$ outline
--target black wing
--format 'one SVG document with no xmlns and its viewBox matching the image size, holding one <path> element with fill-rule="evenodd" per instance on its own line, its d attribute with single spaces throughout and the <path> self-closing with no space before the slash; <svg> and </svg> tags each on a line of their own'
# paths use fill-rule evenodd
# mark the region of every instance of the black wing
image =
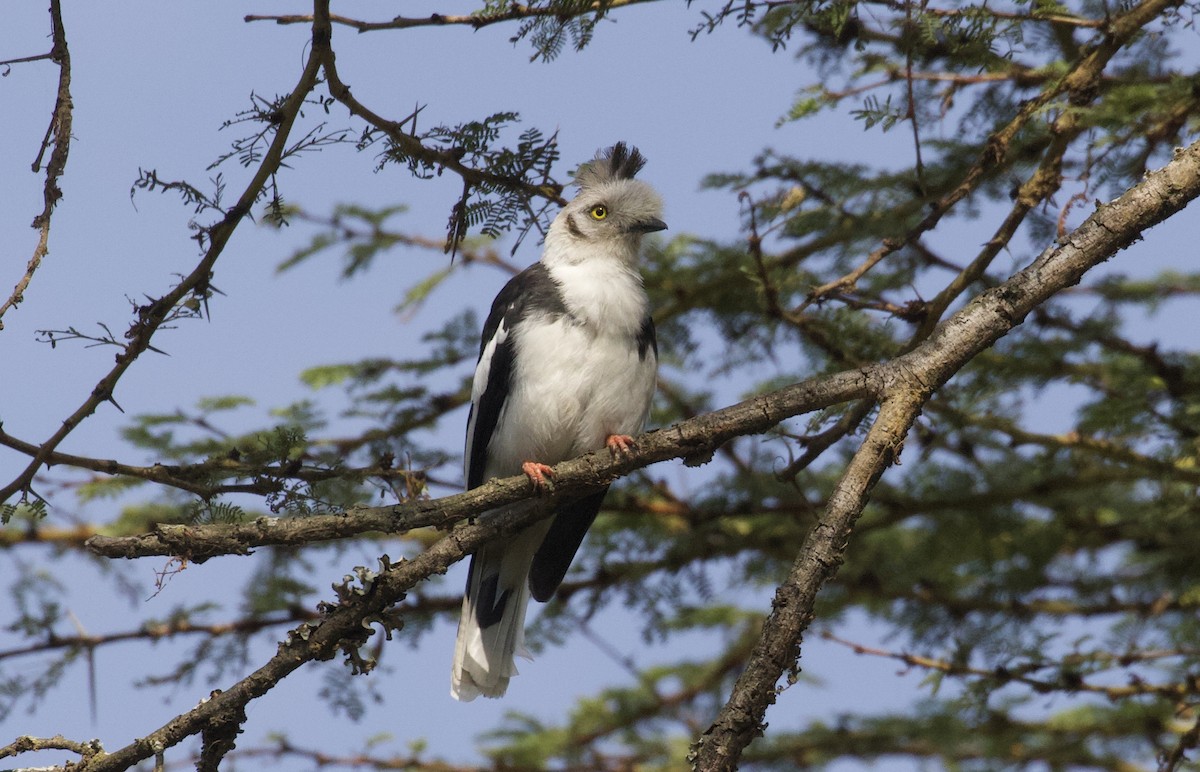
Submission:
<svg viewBox="0 0 1200 772">
<path fill-rule="evenodd" d="M 567 313 L 558 286 L 544 265 L 539 261 L 510 280 L 496 297 L 484 326 L 476 372 L 477 379 L 486 371 L 486 383 L 477 401 L 473 402 L 468 420 L 468 434 L 466 439 L 467 473 L 466 488 L 471 489 L 484 483 L 488 447 L 495 431 L 505 402 L 510 391 L 516 353 L 513 329 L 533 311 L 552 315 Z M 494 338 L 496 342 L 489 355 L 488 349 Z"/>
<path fill-rule="evenodd" d="M 545 602 L 552 596 L 562 581 L 586 533 L 597 516 L 608 489 L 606 485 L 604 489 L 558 508 L 550 528 L 532 561 L 529 577 L 529 584 L 532 597 L 539 602 Z"/>
<path fill-rule="evenodd" d="M 644 361 L 647 355 L 647 350 L 652 348 L 656 362 L 658 355 L 658 348 L 655 327 L 651 316 L 647 314 L 639 330 L 637 337 L 637 343 L 639 359 Z"/>
</svg>

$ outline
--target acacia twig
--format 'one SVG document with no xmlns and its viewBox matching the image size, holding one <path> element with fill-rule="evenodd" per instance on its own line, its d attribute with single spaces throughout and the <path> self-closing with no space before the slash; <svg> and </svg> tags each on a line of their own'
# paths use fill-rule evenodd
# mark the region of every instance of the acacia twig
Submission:
<svg viewBox="0 0 1200 772">
<path fill-rule="evenodd" d="M 1179 682 L 1153 683 L 1137 678 L 1124 685 L 1109 685 L 1090 683 L 1080 674 L 1063 667 L 1063 663 L 1051 659 L 1006 665 L 1003 669 L 974 667 L 929 656 L 874 647 L 840 638 L 827 631 L 822 631 L 820 638 L 850 649 L 856 654 L 900 661 L 910 667 L 939 672 L 947 676 L 994 681 L 1001 684 L 1013 682 L 1027 685 L 1035 692 L 1043 694 L 1066 691 L 1096 694 L 1113 701 L 1139 696 L 1150 695 L 1175 701 L 1196 695 L 1200 688 L 1200 682 L 1192 678 Z M 1155 651 L 1142 654 L 1135 652 L 1104 655 L 1107 661 L 1129 664 L 1176 657 L 1195 657 L 1196 650 L 1180 650 L 1171 651 Z M 1048 670 L 1055 671 L 1056 678 L 1037 678 L 1030 674 Z"/>
<path fill-rule="evenodd" d="M 122 377 L 140 355 L 151 348 L 151 341 L 180 303 L 190 296 L 207 292 L 214 266 L 236 228 L 249 213 L 267 183 L 279 170 L 288 142 L 290 131 L 308 95 L 316 84 L 320 66 L 317 59 L 312 53 L 296 86 L 278 111 L 275 137 L 238 200 L 216 224 L 207 229 L 208 246 L 202 258 L 192 271 L 167 293 L 137 309 L 137 317 L 125 334 L 127 341 L 116 357 L 116 364 L 94 387 L 83 402 L 39 448 L 37 453 L 20 474 L 0 491 L 0 503 L 17 493 L 28 490 L 34 476 L 62 441 L 84 420 L 94 413 L 102 403 L 113 401 L 115 388 Z"/>
<path fill-rule="evenodd" d="M 33 220 L 32 227 L 39 232 L 38 242 L 22 276 L 7 299 L 0 306 L 0 331 L 4 328 L 3 315 L 23 301 L 25 292 L 49 250 L 51 215 L 62 194 L 58 181 L 65 170 L 70 146 L 73 111 L 73 103 L 70 91 L 71 77 L 71 61 L 61 11 L 61 0 L 50 0 L 52 48 L 49 54 L 13 60 L 9 63 L 47 58 L 59 65 L 59 76 L 55 105 L 46 134 L 32 167 L 34 172 L 39 171 L 42 159 L 48 146 L 52 146 L 48 162 L 43 190 L 43 209 Z"/>
<path fill-rule="evenodd" d="M 514 3 L 509 4 L 504 10 L 491 13 L 465 14 L 449 14 L 435 13 L 422 17 L 408 17 L 398 16 L 388 21 L 370 22 L 334 14 L 327 16 L 331 23 L 352 28 L 361 33 L 384 30 L 405 29 L 434 26 L 465 26 L 476 30 L 495 24 L 524 19 L 546 17 L 562 18 L 564 11 L 550 2 L 543 6 Z M 314 16 L 306 14 L 249 14 L 244 17 L 244 22 L 271 21 L 281 25 L 314 23 Z M 652 0 L 596 0 L 580 11 L 579 15 L 607 12 L 614 8 L 656 1 Z"/>
<path fill-rule="evenodd" d="M 859 280 L 884 259 L 931 229 L 960 201 L 970 194 L 988 175 L 1006 164 L 1013 143 L 1021 130 L 1053 100 L 1064 94 L 1088 94 L 1098 82 L 1106 65 L 1135 34 L 1169 8 L 1180 4 L 1182 0 L 1145 0 L 1110 22 L 1105 39 L 1077 61 L 1067 73 L 1033 98 L 1023 103 L 1019 111 L 1007 125 L 993 133 L 986 140 L 984 150 L 953 189 L 931 204 L 929 213 L 901 237 L 885 239 L 862 263 L 844 275 L 811 290 L 805 300 L 793 311 L 797 314 L 833 293 L 853 289 Z M 1065 111 L 1063 120 L 1074 125 L 1080 121 L 1077 111 Z"/>
<path fill-rule="evenodd" d="M 53 451 L 42 456 L 47 464 L 85 469 L 107 475 L 129 477 L 188 492 L 206 500 L 226 493 L 245 493 L 266 494 L 281 490 L 284 480 L 299 480 L 312 483 L 333 479 L 359 478 L 364 479 L 405 480 L 415 475 L 413 471 L 380 463 L 354 468 L 321 467 L 287 463 L 273 464 L 254 464 L 225 457 L 216 457 L 192 464 L 154 464 L 150 466 L 131 465 L 112 459 L 100 459 Z M 6 433 L 0 423 L 0 446 L 5 446 L 31 457 L 37 457 L 42 451 L 40 446 L 21 440 Z M 226 478 L 249 479 L 249 483 L 222 483 L 213 481 Z M 0 535 L 0 547 L 5 543 Z"/>
</svg>

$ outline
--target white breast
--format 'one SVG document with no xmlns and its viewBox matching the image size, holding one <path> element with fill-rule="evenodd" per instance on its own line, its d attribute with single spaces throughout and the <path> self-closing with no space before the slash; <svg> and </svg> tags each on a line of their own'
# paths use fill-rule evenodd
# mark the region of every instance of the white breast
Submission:
<svg viewBox="0 0 1200 772">
<path fill-rule="evenodd" d="M 602 333 L 618 336 L 636 337 L 648 308 L 648 299 L 643 288 L 640 275 L 622 260 L 594 258 L 577 264 L 555 264 L 550 267 L 550 274 L 559 281 L 567 308 L 573 316 Z"/>
<path fill-rule="evenodd" d="M 635 434 L 643 430 L 655 386 L 657 360 L 652 348 L 646 348 L 644 358 L 639 356 L 637 338 L 648 304 L 639 276 L 627 268 L 608 261 L 591 261 L 580 266 L 554 266 L 550 272 L 561 284 L 570 316 L 537 316 L 526 319 L 512 332 L 516 349 L 514 380 L 489 450 L 487 477 L 516 474 L 525 460 L 551 464 L 603 447 L 607 437 L 614 434 Z"/>
</svg>

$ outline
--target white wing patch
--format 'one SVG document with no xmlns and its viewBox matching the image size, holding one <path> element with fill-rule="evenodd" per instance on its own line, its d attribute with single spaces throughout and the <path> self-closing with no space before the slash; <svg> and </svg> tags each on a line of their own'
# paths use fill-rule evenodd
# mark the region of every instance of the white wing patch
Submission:
<svg viewBox="0 0 1200 772">
<path fill-rule="evenodd" d="M 480 401 L 488 385 L 493 357 L 497 348 L 507 340 L 509 332 L 506 322 L 502 319 L 495 333 L 482 350 L 473 379 L 471 402 L 471 411 L 466 434 L 467 439 L 464 457 L 464 473 L 467 480 L 471 480 L 471 461 L 473 454 L 472 450 L 480 438 L 476 438 L 476 427 L 479 417 Z"/>
</svg>

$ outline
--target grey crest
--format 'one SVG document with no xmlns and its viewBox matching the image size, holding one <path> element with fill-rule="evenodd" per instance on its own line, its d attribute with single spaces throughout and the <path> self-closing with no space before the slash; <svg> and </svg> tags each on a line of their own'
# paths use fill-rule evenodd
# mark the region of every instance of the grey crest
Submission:
<svg viewBox="0 0 1200 772">
<path fill-rule="evenodd" d="M 632 180 L 646 163 L 646 159 L 636 147 L 630 149 L 624 141 L 619 141 L 611 147 L 598 152 L 592 161 L 581 164 L 574 177 L 574 182 L 583 190 L 622 180 Z"/>
</svg>

